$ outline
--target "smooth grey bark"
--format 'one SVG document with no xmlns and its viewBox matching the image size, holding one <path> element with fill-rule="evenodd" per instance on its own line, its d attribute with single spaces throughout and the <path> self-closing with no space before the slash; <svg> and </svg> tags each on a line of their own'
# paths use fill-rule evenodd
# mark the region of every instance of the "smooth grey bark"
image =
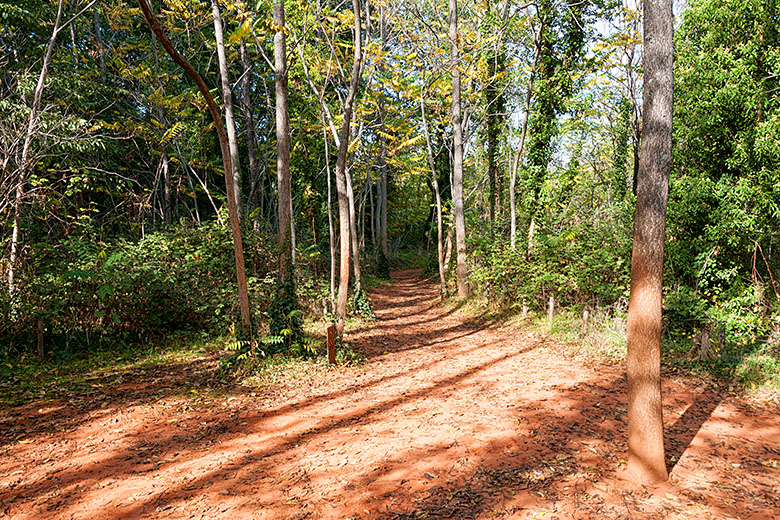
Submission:
<svg viewBox="0 0 780 520">
<path fill-rule="evenodd" d="M 627 337 L 628 425 L 628 456 L 627 475 L 639 483 L 654 483 L 668 479 L 664 453 L 660 360 L 662 317 L 663 262 L 669 178 L 671 163 L 673 104 L 673 31 L 672 0 L 645 0 L 644 5 L 644 86 L 641 146 L 636 190 L 637 195 L 634 227 Z"/>
<path fill-rule="evenodd" d="M 352 0 L 354 19 L 353 35 L 354 43 L 353 62 L 348 92 L 344 104 L 344 117 L 340 133 L 340 139 L 335 172 L 339 209 L 340 245 L 340 275 L 338 291 L 336 312 L 338 316 L 336 327 L 339 336 L 343 335 L 348 294 L 350 251 L 350 233 L 349 200 L 347 192 L 346 169 L 351 120 L 354 102 L 359 84 L 361 72 L 362 43 L 361 34 L 361 13 L 359 0 Z"/>
<path fill-rule="evenodd" d="M 233 186 L 233 194 L 238 210 L 239 220 L 242 213 L 241 209 L 239 156 L 234 115 L 233 111 L 232 90 L 224 44 L 223 27 L 218 0 L 211 0 L 213 22 L 214 26 L 222 95 L 225 112 L 225 123 L 232 166 Z"/>
<path fill-rule="evenodd" d="M 279 263 L 279 275 L 280 287 L 293 276 L 293 262 L 292 255 L 293 243 L 291 221 L 291 189 L 289 143 L 288 81 L 287 70 L 286 45 L 286 38 L 284 30 L 277 30 L 274 36 L 275 99 L 275 118 L 276 124 L 277 158 L 278 225 L 280 252 Z M 280 0 L 273 6 L 273 16 L 274 24 L 278 27 L 284 28 L 286 22 L 284 3 Z"/>
<path fill-rule="evenodd" d="M 466 236 L 463 194 L 463 144 L 461 110 L 461 92 L 459 62 L 459 42 L 457 0 L 449 0 L 449 27 L 450 65 L 452 76 L 452 113 L 453 135 L 453 180 L 452 187 L 454 216 L 455 216 L 457 263 L 457 282 L 458 296 L 462 298 L 468 296 L 468 273 L 465 236 Z"/>
</svg>

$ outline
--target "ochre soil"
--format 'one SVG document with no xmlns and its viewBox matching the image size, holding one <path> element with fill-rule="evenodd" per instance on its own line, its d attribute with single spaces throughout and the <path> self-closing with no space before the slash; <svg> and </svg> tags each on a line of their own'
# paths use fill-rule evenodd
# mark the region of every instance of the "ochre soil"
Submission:
<svg viewBox="0 0 780 520">
<path fill-rule="evenodd" d="M 347 339 L 369 358 L 360 368 L 338 367 L 287 378 L 264 390 L 238 385 L 210 393 L 199 382 L 216 364 L 211 358 L 105 378 L 62 399 L 3 410 L 0 419 L 0 517 L 19 519 L 219 518 L 232 519 L 392 519 L 445 518 L 580 519 L 777 518 L 780 514 L 780 414 L 776 408 L 752 404 L 713 385 L 667 374 L 663 382 L 664 414 L 670 481 L 662 486 L 641 488 L 620 479 L 626 456 L 626 388 L 623 368 L 574 359 L 550 339 L 439 305 L 436 285 L 420 280 L 416 272 L 404 271 L 372 295 L 379 319 L 350 331 Z"/>
</svg>

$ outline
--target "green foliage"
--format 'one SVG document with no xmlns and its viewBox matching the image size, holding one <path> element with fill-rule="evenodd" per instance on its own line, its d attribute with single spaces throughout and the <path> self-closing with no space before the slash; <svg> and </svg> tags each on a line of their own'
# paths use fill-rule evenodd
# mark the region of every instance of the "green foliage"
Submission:
<svg viewBox="0 0 780 520">
<path fill-rule="evenodd" d="M 298 302 L 296 294 L 294 276 L 286 280 L 277 282 L 276 294 L 269 308 L 268 313 L 270 329 L 268 340 L 263 343 L 267 354 L 271 355 L 281 351 L 302 354 L 306 353 L 307 349 L 302 343 L 303 336 L 301 311 L 298 307 Z"/>
<path fill-rule="evenodd" d="M 24 275 L 26 282 L 12 304 L 0 298 L 0 305 L 9 308 L 12 319 L 0 323 L 0 343 L 10 345 L 17 355 L 33 346 L 36 319 L 41 318 L 46 326 L 45 342 L 50 353 L 69 357 L 75 352 L 93 350 L 101 344 L 119 341 L 143 341 L 178 329 L 228 332 L 238 313 L 234 274 L 232 240 L 228 230 L 214 222 L 198 228 L 148 234 L 143 240 L 136 242 L 119 239 L 108 242 L 89 237 L 40 242 L 31 245 L 30 262 Z M 244 243 L 251 301 L 257 305 L 270 300 L 273 276 L 265 270 L 273 253 L 267 247 L 268 241 L 248 234 Z M 258 314 L 264 310 L 261 305 L 253 310 Z"/>
<path fill-rule="evenodd" d="M 376 320 L 376 315 L 373 310 L 373 306 L 370 298 L 364 288 L 361 287 L 359 290 L 355 291 L 350 299 L 350 304 L 356 314 L 367 320 Z"/>
<path fill-rule="evenodd" d="M 780 220 L 780 195 L 777 180 L 780 169 L 780 155 L 776 154 L 780 132 L 780 78 L 774 73 L 780 65 L 780 35 L 776 3 L 753 0 L 731 0 L 724 2 L 697 0 L 689 3 L 676 34 L 675 85 L 675 144 L 669 206 L 666 257 L 666 331 L 667 357 L 672 363 L 703 364 L 720 373 L 735 374 L 748 384 L 775 378 L 777 364 L 771 358 L 778 353 L 766 343 L 771 334 L 772 318 L 778 311 L 776 276 L 780 262 L 772 250 Z M 713 351 L 710 359 L 698 360 L 701 331 L 707 326 Z"/>
<path fill-rule="evenodd" d="M 377 276 L 383 279 L 389 280 L 391 277 L 391 273 L 390 262 L 387 256 L 381 248 L 380 248 L 377 255 L 377 263 L 376 267 L 375 272 Z"/>
</svg>

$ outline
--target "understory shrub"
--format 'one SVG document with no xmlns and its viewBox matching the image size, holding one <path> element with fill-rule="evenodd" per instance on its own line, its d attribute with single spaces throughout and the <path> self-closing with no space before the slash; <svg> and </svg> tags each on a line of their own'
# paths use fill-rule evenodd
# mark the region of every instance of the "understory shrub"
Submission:
<svg viewBox="0 0 780 520">
<path fill-rule="evenodd" d="M 46 351 L 57 351 L 65 354 L 92 349 L 104 342 L 144 340 L 176 330 L 204 329 L 225 332 L 238 321 L 238 305 L 232 239 L 229 229 L 216 223 L 207 223 L 200 227 L 148 234 L 138 242 L 123 240 L 101 241 L 94 237 L 71 237 L 54 242 L 32 244 L 19 290 L 12 303 L 0 297 L 3 314 L 11 318 L 0 323 L 0 343 L 6 344 L 6 354 L 20 354 L 34 346 L 36 325 L 39 319 L 44 322 Z M 255 321 L 266 310 L 275 286 L 274 241 L 251 233 L 244 235 L 244 249 L 250 300 Z"/>
</svg>

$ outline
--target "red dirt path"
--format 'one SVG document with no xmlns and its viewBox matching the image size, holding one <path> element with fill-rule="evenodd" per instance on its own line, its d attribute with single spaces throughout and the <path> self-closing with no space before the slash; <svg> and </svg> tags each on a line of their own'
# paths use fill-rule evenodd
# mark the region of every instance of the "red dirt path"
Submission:
<svg viewBox="0 0 780 520">
<path fill-rule="evenodd" d="M 291 378 L 266 391 L 237 386 L 217 394 L 194 389 L 213 359 L 198 359 L 164 369 L 144 370 L 100 382 L 66 399 L 0 411 L 0 517 L 17 519 L 222 518 L 238 519 L 509 518 L 515 519 L 708 518 L 770 519 L 780 515 L 780 413 L 691 380 L 668 376 L 664 382 L 666 442 L 672 468 L 670 482 L 655 489 L 636 488 L 618 477 L 626 453 L 625 386 L 622 368 L 573 360 L 552 340 L 494 322 L 464 316 L 451 307 L 437 305 L 437 288 L 408 270 L 372 294 L 379 320 L 350 332 L 349 340 L 369 357 L 362 368 L 341 367 Z"/>
</svg>

